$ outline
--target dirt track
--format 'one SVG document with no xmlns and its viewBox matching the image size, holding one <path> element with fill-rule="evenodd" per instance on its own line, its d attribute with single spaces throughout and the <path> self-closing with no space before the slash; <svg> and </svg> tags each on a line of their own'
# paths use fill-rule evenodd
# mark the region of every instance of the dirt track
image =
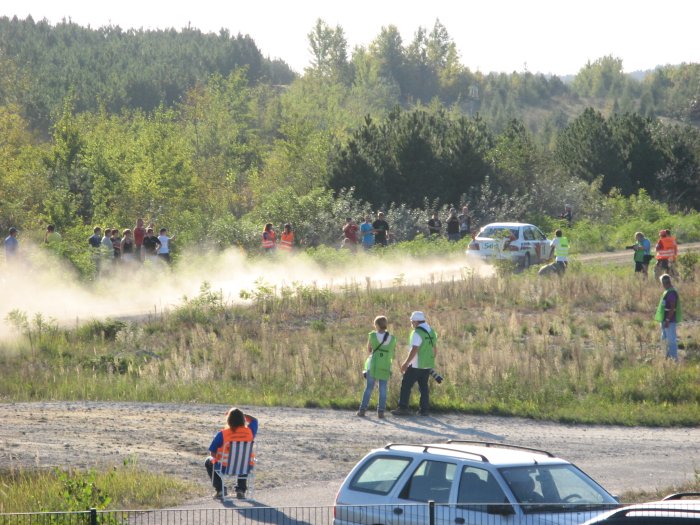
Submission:
<svg viewBox="0 0 700 525">
<path fill-rule="evenodd" d="M 577 464 L 614 493 L 635 489 L 663 488 L 692 479 L 700 467 L 700 428 L 660 429 L 562 425 L 522 419 L 448 414 L 425 418 L 388 418 L 382 422 L 372 415 L 364 420 L 347 411 L 243 407 L 260 419 L 260 428 L 257 442 L 258 468 L 256 500 L 275 506 L 332 504 L 338 485 L 356 461 L 370 449 L 391 442 L 434 442 L 451 438 L 505 442 L 549 450 Z M 90 402 L 86 403 L 42 402 L 0 404 L 0 468 L 22 465 L 85 467 L 102 463 L 118 465 L 131 455 L 144 468 L 163 468 L 167 473 L 200 483 L 204 492 L 208 492 L 203 463 L 210 440 L 222 424 L 226 407 L 221 405 L 192 405 Z M 211 505 L 211 499 L 193 494 L 193 504 Z"/>
</svg>

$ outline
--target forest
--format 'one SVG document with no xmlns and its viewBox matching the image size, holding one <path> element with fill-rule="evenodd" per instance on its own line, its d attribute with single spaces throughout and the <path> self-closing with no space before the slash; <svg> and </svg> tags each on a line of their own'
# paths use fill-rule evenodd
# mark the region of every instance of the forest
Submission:
<svg viewBox="0 0 700 525">
<path fill-rule="evenodd" d="M 58 23 L 0 17 L 0 230 L 17 227 L 25 240 L 39 241 L 48 222 L 81 249 L 94 226 L 132 227 L 138 216 L 177 233 L 180 246 L 198 244 L 221 248 L 236 245 L 256 251 L 264 223 L 293 223 L 299 243 L 336 243 L 344 218 L 382 209 L 395 227 L 396 240 L 410 240 L 423 231 L 430 212 L 469 203 L 477 224 L 497 219 L 540 221 L 561 212 L 565 202 L 573 206 L 577 219 L 596 222 L 609 199 L 642 199 L 673 213 L 695 212 L 700 202 L 700 63 L 664 65 L 640 75 L 625 74 L 622 60 L 608 55 L 583 65 L 571 80 L 529 72 L 487 73 L 466 69 L 447 28 L 437 19 L 430 28 L 418 27 L 411 42 L 404 42 L 395 26 L 386 27 L 367 45 L 349 50 L 342 26 L 331 26 L 320 19 L 308 31 L 310 65 L 299 74 L 282 61 L 264 57 L 250 35 L 206 34 L 194 28 L 162 30 L 126 30 L 113 26 L 94 29 L 65 21 Z M 79 257 L 66 247 L 63 253 L 80 267 Z"/>
</svg>

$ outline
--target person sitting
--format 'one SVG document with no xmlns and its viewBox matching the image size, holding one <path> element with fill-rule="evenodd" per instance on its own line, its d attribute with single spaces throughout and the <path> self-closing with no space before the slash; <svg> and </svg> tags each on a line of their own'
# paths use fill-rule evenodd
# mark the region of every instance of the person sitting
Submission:
<svg viewBox="0 0 700 525">
<path fill-rule="evenodd" d="M 225 495 L 222 478 L 214 474 L 214 470 L 220 470 L 223 465 L 216 465 L 225 460 L 224 456 L 228 443 L 235 442 L 252 442 L 257 432 L 258 423 L 256 418 L 246 415 L 239 409 L 234 407 L 227 412 L 227 427 L 221 430 L 216 434 L 209 447 L 210 456 L 205 460 L 205 467 L 216 491 L 213 498 L 222 499 Z M 247 476 L 238 476 L 236 489 L 236 498 L 243 499 L 247 490 Z"/>
</svg>

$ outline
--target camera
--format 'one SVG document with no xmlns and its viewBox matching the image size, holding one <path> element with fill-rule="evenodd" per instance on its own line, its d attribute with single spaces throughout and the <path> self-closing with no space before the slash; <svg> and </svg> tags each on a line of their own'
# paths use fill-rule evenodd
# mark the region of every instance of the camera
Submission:
<svg viewBox="0 0 700 525">
<path fill-rule="evenodd" d="M 431 377 L 439 384 L 441 384 L 443 382 L 444 378 L 437 372 L 433 369 L 431 369 L 430 372 Z"/>
</svg>

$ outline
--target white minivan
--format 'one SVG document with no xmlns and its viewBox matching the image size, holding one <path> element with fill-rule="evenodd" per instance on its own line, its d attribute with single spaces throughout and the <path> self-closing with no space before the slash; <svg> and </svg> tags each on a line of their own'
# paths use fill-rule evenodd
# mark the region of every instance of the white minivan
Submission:
<svg viewBox="0 0 700 525">
<path fill-rule="evenodd" d="M 410 444 L 392 444 L 373 450 L 358 463 L 345 479 L 337 495 L 334 510 L 334 525 L 484 525 L 525 525 L 578 524 L 618 505 L 617 500 L 576 466 L 545 451 L 497 443 L 451 440 L 445 443 L 416 445 Z"/>
</svg>

